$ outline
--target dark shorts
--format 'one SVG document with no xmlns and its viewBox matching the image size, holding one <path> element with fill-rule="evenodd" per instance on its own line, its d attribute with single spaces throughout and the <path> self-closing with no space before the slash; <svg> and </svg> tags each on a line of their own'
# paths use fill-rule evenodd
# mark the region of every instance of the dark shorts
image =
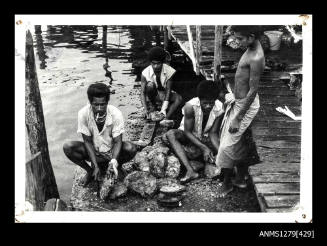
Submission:
<svg viewBox="0 0 327 246">
<path fill-rule="evenodd" d="M 146 101 L 148 108 L 152 111 L 160 110 L 160 106 L 161 107 L 164 100 L 165 99 L 166 91 L 156 91 L 158 92 L 156 97 L 154 98 L 154 102 L 150 100 L 148 96 L 146 96 Z M 175 91 L 171 90 L 170 97 L 170 102 L 178 95 Z M 154 103 L 155 103 L 157 108 L 154 108 L 153 102 Z"/>
</svg>

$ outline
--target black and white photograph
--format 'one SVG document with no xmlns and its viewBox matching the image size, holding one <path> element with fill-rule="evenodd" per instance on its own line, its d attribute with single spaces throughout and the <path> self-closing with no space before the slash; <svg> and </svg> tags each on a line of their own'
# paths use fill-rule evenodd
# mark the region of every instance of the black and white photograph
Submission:
<svg viewBox="0 0 327 246">
<path fill-rule="evenodd" d="M 214 222 L 312 222 L 312 97 L 312 15 L 164 15 L 144 16 L 114 15 L 15 15 L 15 25 L 15 222 Z"/>
</svg>

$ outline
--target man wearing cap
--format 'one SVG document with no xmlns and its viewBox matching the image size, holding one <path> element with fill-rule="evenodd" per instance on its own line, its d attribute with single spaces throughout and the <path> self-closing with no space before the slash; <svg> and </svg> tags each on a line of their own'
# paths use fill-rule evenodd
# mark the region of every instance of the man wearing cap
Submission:
<svg viewBox="0 0 327 246">
<path fill-rule="evenodd" d="M 141 101 L 144 108 L 144 112 L 147 119 L 150 119 L 150 113 L 156 110 L 157 103 L 162 104 L 160 112 L 165 118 L 160 122 L 161 125 L 172 126 L 174 125 L 174 121 L 170 119 L 176 110 L 181 105 L 183 101 L 181 96 L 175 92 L 171 90 L 173 82 L 172 78 L 176 71 L 171 67 L 164 63 L 166 56 L 165 50 L 160 47 L 153 47 L 148 54 L 148 59 L 151 64 L 143 70 L 141 77 Z"/>
</svg>

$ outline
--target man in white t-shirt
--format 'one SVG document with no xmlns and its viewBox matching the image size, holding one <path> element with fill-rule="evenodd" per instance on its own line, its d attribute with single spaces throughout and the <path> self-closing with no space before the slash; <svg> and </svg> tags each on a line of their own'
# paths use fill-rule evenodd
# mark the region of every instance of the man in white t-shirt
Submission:
<svg viewBox="0 0 327 246">
<path fill-rule="evenodd" d="M 217 154 L 219 147 L 219 130 L 224 113 L 223 103 L 217 98 L 221 98 L 221 90 L 219 86 L 216 82 L 204 80 L 200 82 L 197 88 L 197 96 L 186 103 L 182 110 L 184 116 L 178 129 L 171 129 L 162 136 L 162 140 L 171 148 L 178 158 L 183 166 L 186 168 L 186 175 L 180 179 L 181 183 L 186 183 L 194 179 L 198 178 L 199 174 L 194 170 L 189 161 L 199 158 L 203 159 L 206 165 L 213 164 L 214 162 L 214 155 Z"/>
<path fill-rule="evenodd" d="M 112 169 L 117 179 L 118 173 L 118 166 L 134 157 L 136 153 L 136 146 L 130 142 L 122 142 L 122 135 L 124 131 L 124 120 L 121 111 L 117 108 L 108 104 L 110 96 L 109 88 L 104 83 L 97 83 L 89 85 L 87 92 L 89 103 L 78 111 L 78 128 L 77 132 L 82 134 L 83 141 L 70 141 L 65 143 L 63 147 L 64 153 L 71 161 L 87 171 L 87 173 L 82 179 L 80 184 L 86 186 L 92 179 L 96 180 L 100 179 L 101 172 L 107 168 L 106 166 L 109 162 L 108 168 Z M 88 165 L 86 161 L 90 161 L 92 166 Z"/>
<path fill-rule="evenodd" d="M 176 71 L 171 67 L 164 63 L 167 54 L 166 54 L 165 50 L 160 47 L 153 47 L 148 54 L 148 60 L 150 61 L 151 65 L 150 65 L 142 71 L 141 80 L 141 101 L 144 108 L 146 118 L 150 120 L 150 114 L 152 111 L 156 111 L 157 104 L 162 104 L 160 112 L 163 114 L 164 118 L 159 124 L 165 125 L 172 126 L 174 122 L 171 118 L 173 114 L 183 102 L 182 97 L 178 94 L 171 90 L 173 82 L 172 78 Z"/>
</svg>

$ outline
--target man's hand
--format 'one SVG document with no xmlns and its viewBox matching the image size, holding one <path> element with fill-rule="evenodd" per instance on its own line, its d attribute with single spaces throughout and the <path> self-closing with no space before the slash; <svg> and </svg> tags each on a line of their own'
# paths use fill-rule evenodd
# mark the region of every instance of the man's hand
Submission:
<svg viewBox="0 0 327 246">
<path fill-rule="evenodd" d="M 144 118 L 148 120 L 151 118 L 150 113 L 150 112 L 145 110 L 143 113 Z"/>
<path fill-rule="evenodd" d="M 92 175 L 94 178 L 94 180 L 99 181 L 100 179 L 100 171 L 99 167 L 95 167 Z"/>
<path fill-rule="evenodd" d="M 160 112 L 161 113 L 166 117 L 166 111 L 168 107 L 169 103 L 170 102 L 165 100 L 162 105 Z"/>
<path fill-rule="evenodd" d="M 235 133 L 239 130 L 240 124 L 240 120 L 236 119 L 238 118 L 236 117 L 234 118 L 233 118 L 230 125 L 229 130 L 230 133 Z"/>
<path fill-rule="evenodd" d="M 118 178 L 118 163 L 116 159 L 112 159 L 109 163 L 109 170 L 110 170 L 114 172 L 115 178 Z"/>
<path fill-rule="evenodd" d="M 203 154 L 204 160 L 205 162 L 214 163 L 215 159 L 214 161 L 214 156 L 211 150 L 207 147 L 203 150 Z"/>
<path fill-rule="evenodd" d="M 166 118 L 166 110 L 161 110 L 160 113 L 163 114 Z"/>
</svg>

